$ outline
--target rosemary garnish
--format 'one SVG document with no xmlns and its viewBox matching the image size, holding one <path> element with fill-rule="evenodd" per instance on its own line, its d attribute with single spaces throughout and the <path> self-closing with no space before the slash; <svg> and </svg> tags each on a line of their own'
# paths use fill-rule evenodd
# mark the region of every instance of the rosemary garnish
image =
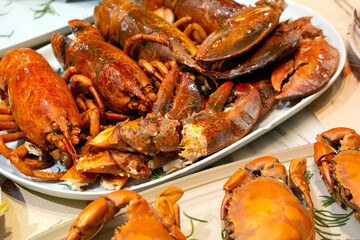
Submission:
<svg viewBox="0 0 360 240">
<path fill-rule="evenodd" d="M 50 6 L 51 3 L 55 1 L 56 0 L 50 0 L 49 2 L 41 4 L 38 6 L 43 6 L 43 9 L 35 10 L 31 8 L 30 8 L 33 12 L 34 10 L 34 19 L 38 19 L 45 15 L 47 13 L 54 15 L 56 14 L 58 15 L 54 9 Z"/>
<path fill-rule="evenodd" d="M 322 202 L 322 207 L 327 207 L 331 205 L 331 204 L 335 202 L 333 198 L 330 196 L 320 196 L 320 198 L 324 198 L 320 201 Z"/>
<path fill-rule="evenodd" d="M 57 183 L 60 185 L 67 186 L 71 191 L 72 189 L 73 188 L 69 185 L 65 183 Z"/>
<path fill-rule="evenodd" d="M 53 67 L 52 67 L 54 71 L 60 75 L 61 75 L 62 72 L 62 68 L 60 67 L 56 69 Z"/>
<path fill-rule="evenodd" d="M 9 38 L 13 35 L 14 31 L 13 29 L 12 32 L 10 34 L 6 35 L 0 35 L 0 37 L 5 37 Z"/>
<path fill-rule="evenodd" d="M 342 235 L 340 234 L 336 234 L 323 231 L 317 228 L 315 228 L 316 233 L 321 237 L 321 240 L 341 240 L 339 239 L 335 239 L 329 238 L 323 235 L 333 236 L 337 236 L 338 237 Z"/>
<path fill-rule="evenodd" d="M 183 214 L 190 219 L 191 229 L 191 233 L 187 236 L 186 237 L 186 238 L 190 238 L 193 235 L 194 231 L 194 225 L 193 221 L 195 221 L 207 223 L 208 221 L 195 218 L 190 216 L 183 211 Z M 195 240 L 194 238 L 193 240 Z"/>
<path fill-rule="evenodd" d="M 310 180 L 313 175 L 314 174 L 309 171 L 307 169 L 304 174 L 304 176 L 308 183 L 309 183 Z"/>
<path fill-rule="evenodd" d="M 342 235 L 340 234 L 327 232 L 320 229 L 319 227 L 325 227 L 329 228 L 334 227 L 340 227 L 346 225 L 346 223 L 350 218 L 350 217 L 353 213 L 353 211 L 348 214 L 335 214 L 327 210 L 322 210 L 314 209 L 314 218 L 316 226 L 315 230 L 318 235 L 322 237 L 322 240 L 327 240 L 331 239 L 325 236 L 336 236 L 338 237 Z"/>
<path fill-rule="evenodd" d="M 153 170 L 151 175 L 150 176 L 151 179 L 154 180 L 158 179 L 162 177 L 163 176 L 159 174 L 161 173 L 155 170 Z"/>
<path fill-rule="evenodd" d="M 228 232 L 227 231 L 223 229 L 221 232 L 221 234 L 222 240 L 225 240 L 228 236 Z"/>
</svg>

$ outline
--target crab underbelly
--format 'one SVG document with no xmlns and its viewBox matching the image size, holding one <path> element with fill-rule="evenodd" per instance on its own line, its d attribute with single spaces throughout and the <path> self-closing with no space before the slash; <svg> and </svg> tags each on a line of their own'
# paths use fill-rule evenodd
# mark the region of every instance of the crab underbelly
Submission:
<svg viewBox="0 0 360 240">
<path fill-rule="evenodd" d="M 268 239 L 270 235 L 272 239 L 313 239 L 313 232 L 314 224 L 311 216 L 307 209 L 304 207 L 288 189 L 286 185 L 274 179 L 258 178 L 244 185 L 236 191 L 231 200 L 229 208 L 229 219 L 234 225 L 234 231 L 232 235 L 233 239 Z"/>
</svg>

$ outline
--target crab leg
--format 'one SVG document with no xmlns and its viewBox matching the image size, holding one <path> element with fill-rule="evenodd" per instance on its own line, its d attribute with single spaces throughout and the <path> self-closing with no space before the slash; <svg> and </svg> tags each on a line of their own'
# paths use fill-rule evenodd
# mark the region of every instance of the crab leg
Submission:
<svg viewBox="0 0 360 240">
<path fill-rule="evenodd" d="M 299 189 L 304 195 L 306 202 L 306 206 L 312 210 L 313 208 L 313 203 L 310 194 L 310 188 L 304 174 L 306 170 L 306 159 L 304 158 L 296 158 L 294 159 L 293 159 L 290 165 L 289 171 L 290 175 L 290 188 L 291 186 L 292 188 L 291 183 L 295 185 L 295 187 Z M 292 191 L 295 192 L 297 191 Z"/>
</svg>

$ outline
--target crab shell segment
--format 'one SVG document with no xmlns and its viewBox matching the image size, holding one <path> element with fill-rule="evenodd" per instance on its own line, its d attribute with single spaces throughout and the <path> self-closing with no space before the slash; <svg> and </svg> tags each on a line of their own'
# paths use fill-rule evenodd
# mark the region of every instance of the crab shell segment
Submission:
<svg viewBox="0 0 360 240">
<path fill-rule="evenodd" d="M 268 35 L 277 25 L 279 21 L 281 13 L 285 6 L 284 1 L 281 0 L 277 1 L 259 1 L 258 6 L 250 7 L 244 9 L 227 20 L 206 38 L 199 48 L 196 57 L 197 61 L 205 61 L 205 62 L 221 60 L 227 58 L 237 56 L 249 50 L 256 45 Z"/>
<path fill-rule="evenodd" d="M 360 222 L 360 192 L 358 186 L 360 179 L 359 168 L 360 170 L 360 136 L 353 129 L 347 128 L 333 128 L 318 135 L 318 140 L 314 145 L 314 159 L 316 163 L 329 192 L 334 200 L 342 207 L 346 209 L 348 207 L 352 208 L 355 212 L 354 216 Z"/>
<path fill-rule="evenodd" d="M 310 198 L 308 185 L 303 175 L 306 165 L 306 160 L 302 158 L 294 159 L 290 167 L 290 177 L 287 178 L 287 172 L 284 172 L 277 159 L 269 156 L 265 156 L 255 160 L 240 169 L 233 175 L 229 179 L 224 185 L 225 195 L 221 208 L 221 218 L 223 222 L 224 228 L 228 233 L 228 240 L 233 239 L 267 239 L 271 233 L 272 239 L 284 239 L 284 235 L 289 239 L 314 239 L 315 231 L 314 223 L 312 215 L 312 203 Z M 273 176 L 263 176 L 262 171 L 279 168 L 279 170 L 274 172 Z M 285 183 L 282 179 L 289 179 Z M 301 194 L 294 194 L 295 191 Z"/>
</svg>

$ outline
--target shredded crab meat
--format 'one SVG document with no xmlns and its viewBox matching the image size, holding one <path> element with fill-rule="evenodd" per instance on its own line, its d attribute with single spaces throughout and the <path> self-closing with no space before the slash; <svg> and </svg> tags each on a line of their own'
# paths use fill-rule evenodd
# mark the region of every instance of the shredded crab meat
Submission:
<svg viewBox="0 0 360 240">
<path fill-rule="evenodd" d="M 180 143 L 180 147 L 183 147 L 184 149 L 180 154 L 180 156 L 192 162 L 192 163 L 202 156 L 206 156 L 207 154 L 207 142 L 206 137 L 202 134 L 203 130 L 202 126 L 198 126 L 191 124 L 189 125 L 185 125 L 182 131 L 182 133 L 184 137 Z"/>
</svg>

